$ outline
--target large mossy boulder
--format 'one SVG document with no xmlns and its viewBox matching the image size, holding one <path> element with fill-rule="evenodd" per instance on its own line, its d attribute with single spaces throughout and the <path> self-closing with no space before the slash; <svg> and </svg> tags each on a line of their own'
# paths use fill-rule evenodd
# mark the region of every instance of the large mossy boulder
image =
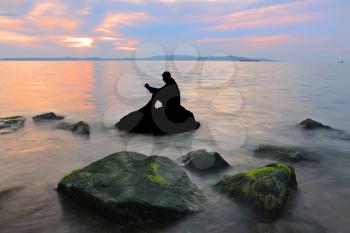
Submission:
<svg viewBox="0 0 350 233">
<path fill-rule="evenodd" d="M 0 118 L 0 134 L 4 134 L 14 132 L 18 130 L 24 126 L 25 122 L 25 118 L 21 116 L 14 116 L 10 117 Z"/>
<path fill-rule="evenodd" d="M 62 122 L 57 125 L 58 130 L 59 129 L 62 129 L 70 131 L 75 134 L 78 135 L 89 136 L 90 134 L 90 128 L 89 124 L 83 121 L 79 121 L 78 123 L 74 123 Z"/>
<path fill-rule="evenodd" d="M 219 153 L 215 152 L 208 152 L 208 151 L 204 149 L 200 149 L 198 150 L 192 151 L 185 155 L 177 159 L 178 163 L 183 166 L 187 169 L 193 172 L 202 173 L 209 173 L 218 172 L 231 168 L 231 167 L 222 157 Z"/>
<path fill-rule="evenodd" d="M 298 124 L 298 128 L 299 127 L 306 130 L 325 129 L 330 130 L 333 129 L 330 126 L 326 125 L 323 124 L 314 120 L 310 119 L 306 119 L 304 120 Z"/>
<path fill-rule="evenodd" d="M 253 207 L 265 216 L 273 216 L 281 211 L 285 205 L 289 197 L 292 190 L 296 189 L 297 183 L 294 169 L 290 166 L 280 163 L 274 163 L 258 168 L 249 170 L 233 175 L 225 175 L 214 187 L 221 192 L 236 200 L 241 201 Z"/>
<path fill-rule="evenodd" d="M 51 121 L 56 120 L 62 120 L 66 117 L 57 115 L 55 113 L 51 112 L 48 113 L 46 113 L 34 116 L 33 119 L 34 122 L 36 122 Z"/>
<path fill-rule="evenodd" d="M 260 158 L 266 158 L 284 162 L 319 162 L 320 160 L 319 156 L 314 152 L 299 147 L 285 146 L 263 145 L 259 145 L 254 151 L 254 156 Z"/>
<path fill-rule="evenodd" d="M 199 189 L 191 182 L 186 174 L 181 167 L 167 157 L 157 156 L 146 156 L 142 154 L 134 152 L 120 152 L 108 156 L 91 164 L 85 168 L 77 170 L 63 177 L 58 186 L 58 191 L 64 194 L 76 202 L 110 218 L 118 222 L 126 223 L 131 222 L 162 220 L 175 219 L 202 209 L 205 198 Z"/>
</svg>

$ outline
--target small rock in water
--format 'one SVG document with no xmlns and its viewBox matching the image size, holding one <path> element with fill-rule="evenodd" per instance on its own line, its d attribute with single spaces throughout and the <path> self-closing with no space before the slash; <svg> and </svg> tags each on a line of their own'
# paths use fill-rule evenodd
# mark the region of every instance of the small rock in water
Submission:
<svg viewBox="0 0 350 233">
<path fill-rule="evenodd" d="M 315 153 L 302 148 L 296 147 L 281 146 L 265 145 L 260 145 L 259 147 L 255 149 L 254 154 L 254 156 L 261 158 L 268 158 L 280 161 L 289 162 L 319 162 L 320 159 L 318 155 Z"/>
<path fill-rule="evenodd" d="M 315 121 L 311 119 L 306 119 L 304 120 L 298 124 L 298 127 L 308 130 L 321 129 L 330 129 L 328 130 L 333 129 L 330 126 L 322 124 L 322 123 Z"/>
<path fill-rule="evenodd" d="M 57 125 L 57 128 L 71 131 L 72 132 L 75 134 L 80 135 L 89 135 L 90 133 L 90 128 L 89 124 L 83 121 L 79 121 L 79 122 L 75 124 L 64 122 L 61 123 Z"/>
<path fill-rule="evenodd" d="M 20 116 L 14 116 L 10 117 L 0 118 L 0 134 L 4 134 L 14 132 L 18 130 L 23 127 L 24 127 L 25 119 L 24 117 Z"/>
<path fill-rule="evenodd" d="M 186 174 L 181 167 L 167 157 L 157 156 L 148 156 L 134 152 L 120 152 L 108 156 L 91 164 L 85 168 L 74 171 L 62 178 L 58 185 L 58 191 L 68 197 L 80 204 L 91 209 L 98 213 L 106 216 L 122 223 L 148 221 L 175 219 L 201 210 L 206 199 L 200 190 L 191 182 Z"/>
<path fill-rule="evenodd" d="M 64 119 L 64 116 L 59 116 L 52 112 L 48 113 L 46 113 L 38 115 L 33 117 L 33 121 L 36 122 L 45 121 L 56 120 L 60 120 Z"/>
<path fill-rule="evenodd" d="M 269 217 L 273 217 L 281 211 L 285 205 L 290 195 L 291 191 L 297 189 L 297 183 L 294 170 L 292 167 L 281 163 L 274 163 L 258 168 L 249 170 L 233 175 L 225 175 L 214 187 L 221 192 L 236 200 L 241 201 L 251 206 L 264 216 Z"/>
<path fill-rule="evenodd" d="M 216 152 L 208 152 L 208 151 L 204 149 L 200 149 L 198 150 L 189 152 L 189 153 L 177 159 L 178 163 L 183 166 L 187 169 L 195 172 L 206 173 L 216 172 L 232 168 L 222 157 L 221 155 Z"/>
</svg>

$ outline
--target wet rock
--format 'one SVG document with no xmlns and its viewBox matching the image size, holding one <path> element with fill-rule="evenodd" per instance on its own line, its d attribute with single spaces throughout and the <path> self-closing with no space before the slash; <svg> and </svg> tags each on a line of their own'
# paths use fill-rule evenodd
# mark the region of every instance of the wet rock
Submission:
<svg viewBox="0 0 350 233">
<path fill-rule="evenodd" d="M 74 171 L 62 178 L 58 185 L 58 191 L 78 203 L 112 219 L 118 222 L 134 222 L 145 221 L 175 219 L 194 212 L 201 211 L 205 198 L 201 192 L 189 179 L 181 167 L 167 157 L 157 156 L 146 156 L 142 154 L 134 152 L 120 152 L 108 156 L 91 164 L 85 168 Z"/>
<path fill-rule="evenodd" d="M 14 116 L 10 117 L 0 118 L 0 134 L 4 134 L 14 132 L 18 130 L 23 127 L 24 127 L 25 122 L 25 118 L 21 116 Z"/>
<path fill-rule="evenodd" d="M 314 120 L 310 119 L 306 119 L 304 120 L 298 124 L 298 128 L 299 127 L 306 130 L 322 129 L 326 129 L 331 130 L 332 128 L 330 126 L 326 125 L 323 124 Z"/>
<path fill-rule="evenodd" d="M 165 112 L 165 108 L 160 108 L 151 112 L 143 112 L 142 110 L 138 110 L 130 113 L 123 117 L 120 121 L 115 124 L 115 127 L 121 130 L 129 132 L 144 134 L 164 135 L 169 134 L 174 134 L 181 133 L 198 129 L 200 127 L 200 123 L 195 120 L 193 113 L 181 106 L 177 108 L 176 107 L 177 111 L 173 110 L 174 113 L 168 114 Z"/>
<path fill-rule="evenodd" d="M 222 171 L 227 169 L 232 168 L 221 156 L 221 155 L 216 152 L 208 152 L 208 151 L 204 149 L 200 149 L 198 150 L 189 152 L 189 153 L 177 159 L 177 162 L 181 165 L 185 167 L 185 168 L 194 172 L 205 173 L 209 173 Z"/>
<path fill-rule="evenodd" d="M 296 147 L 282 146 L 264 145 L 260 145 L 260 146 L 256 148 L 254 152 L 254 156 L 261 158 L 267 158 L 279 161 L 286 162 L 319 162 L 320 160 L 319 156 L 314 152 L 306 150 L 307 149 Z"/>
<path fill-rule="evenodd" d="M 291 193 L 291 191 L 297 189 L 297 183 L 294 170 L 292 167 L 281 163 L 275 163 L 249 170 L 233 175 L 225 175 L 214 187 L 221 192 L 226 194 L 235 200 L 241 201 L 256 209 L 260 213 L 268 217 L 273 217 L 281 211 L 287 202 Z"/>
<path fill-rule="evenodd" d="M 79 121 L 78 123 L 71 123 L 63 122 L 57 125 L 57 128 L 67 130 L 72 132 L 75 134 L 79 135 L 83 135 L 87 136 L 90 135 L 90 128 L 89 124 L 83 121 Z"/>
<path fill-rule="evenodd" d="M 64 116 L 59 116 L 52 112 L 48 113 L 46 113 L 38 115 L 33 117 L 33 121 L 36 122 L 46 121 L 55 120 L 60 120 L 64 119 Z"/>
</svg>

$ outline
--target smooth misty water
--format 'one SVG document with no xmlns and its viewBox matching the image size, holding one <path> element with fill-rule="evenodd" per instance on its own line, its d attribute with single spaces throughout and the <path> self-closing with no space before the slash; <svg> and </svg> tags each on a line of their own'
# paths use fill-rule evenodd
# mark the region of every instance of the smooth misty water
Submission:
<svg viewBox="0 0 350 233">
<path fill-rule="evenodd" d="M 118 226 L 63 202 L 55 191 L 56 184 L 65 173 L 84 166 L 113 152 L 124 150 L 131 150 L 148 154 L 159 154 L 175 159 L 193 149 L 204 148 L 219 152 L 233 167 L 233 173 L 265 164 L 272 161 L 254 158 L 251 151 L 256 146 L 262 143 L 305 146 L 319 152 L 322 162 L 314 165 L 295 164 L 299 189 L 295 198 L 289 203 L 288 210 L 276 226 L 282 232 L 330 232 L 335 233 L 350 232 L 348 217 L 350 209 L 350 141 L 337 139 L 328 134 L 306 133 L 294 127 L 297 122 L 309 117 L 350 132 L 350 91 L 350 64 L 239 63 L 223 62 L 210 62 L 203 64 L 192 62 L 178 62 L 165 67 L 172 71 L 181 89 L 183 104 L 193 112 L 202 125 L 198 131 L 172 136 L 156 137 L 124 134 L 111 127 L 122 116 L 146 103 L 150 96 L 143 87 L 145 81 L 155 85 L 161 85 L 160 75 L 165 68 L 164 62 L 142 62 L 135 64 L 128 62 L 0 62 L 0 116 L 23 115 L 27 120 L 24 129 L 12 134 L 0 135 L 0 232 L 222 232 L 256 232 L 256 218 L 245 208 L 213 192 L 210 187 L 220 176 L 200 177 L 189 174 L 192 181 L 200 187 L 208 197 L 209 203 L 204 212 L 170 223 L 136 226 Z M 89 139 L 75 136 L 68 132 L 54 129 L 55 123 L 33 124 L 31 117 L 36 114 L 49 111 L 65 115 L 67 121 L 85 120 L 92 126 L 92 133 Z"/>
</svg>

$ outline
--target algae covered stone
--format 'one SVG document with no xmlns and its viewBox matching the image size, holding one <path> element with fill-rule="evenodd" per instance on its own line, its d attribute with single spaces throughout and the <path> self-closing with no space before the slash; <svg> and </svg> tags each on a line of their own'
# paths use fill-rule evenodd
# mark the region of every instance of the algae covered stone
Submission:
<svg viewBox="0 0 350 233">
<path fill-rule="evenodd" d="M 314 152 L 303 148 L 290 146 L 284 146 L 264 145 L 259 145 L 254 151 L 254 156 L 261 158 L 267 158 L 276 160 L 284 162 L 318 162 L 320 161 L 320 157 Z"/>
<path fill-rule="evenodd" d="M 203 149 L 197 149 L 199 150 L 192 151 L 185 155 L 177 159 L 177 162 L 181 165 L 185 167 L 185 168 L 194 172 L 207 173 L 217 172 L 225 170 L 231 168 L 231 167 L 222 157 L 219 153 L 215 152 L 208 152 L 207 150 Z"/>
<path fill-rule="evenodd" d="M 58 191 L 80 204 L 109 217 L 118 222 L 134 222 L 151 220 L 174 219 L 201 210 L 205 201 L 205 198 L 199 189 L 191 182 L 182 168 L 168 158 L 160 156 L 146 156 L 142 154 L 134 152 L 120 152 L 108 156 L 91 164 L 85 168 L 77 170 L 63 177 L 58 186 Z"/>
<path fill-rule="evenodd" d="M 326 129 L 330 130 L 333 129 L 329 126 L 308 118 L 308 119 L 303 120 L 303 121 L 298 124 L 298 127 L 302 128 L 306 130 L 322 129 Z"/>
<path fill-rule="evenodd" d="M 274 214 L 281 210 L 285 205 L 289 197 L 292 190 L 296 189 L 297 183 L 294 169 L 290 166 L 280 163 L 275 163 L 249 170 L 233 175 L 226 175 L 214 186 L 220 191 L 237 200 L 242 201 L 250 205 L 265 214 Z"/>
<path fill-rule="evenodd" d="M 87 136 L 90 135 L 90 128 L 89 124 L 83 121 L 78 121 L 80 122 L 73 124 L 75 123 L 62 122 L 56 126 L 56 128 L 61 129 L 67 130 L 72 132 L 73 133 L 77 135 L 83 135 Z"/>
<path fill-rule="evenodd" d="M 18 130 L 24 126 L 25 122 L 25 118 L 21 116 L 10 116 L 12 117 L 8 117 L 0 118 L 0 134 L 4 134 L 14 132 Z"/>
<path fill-rule="evenodd" d="M 40 122 L 49 121 L 62 120 L 66 117 L 57 115 L 55 113 L 51 112 L 47 113 L 45 113 L 38 115 L 34 116 L 33 119 L 34 122 Z"/>
</svg>

